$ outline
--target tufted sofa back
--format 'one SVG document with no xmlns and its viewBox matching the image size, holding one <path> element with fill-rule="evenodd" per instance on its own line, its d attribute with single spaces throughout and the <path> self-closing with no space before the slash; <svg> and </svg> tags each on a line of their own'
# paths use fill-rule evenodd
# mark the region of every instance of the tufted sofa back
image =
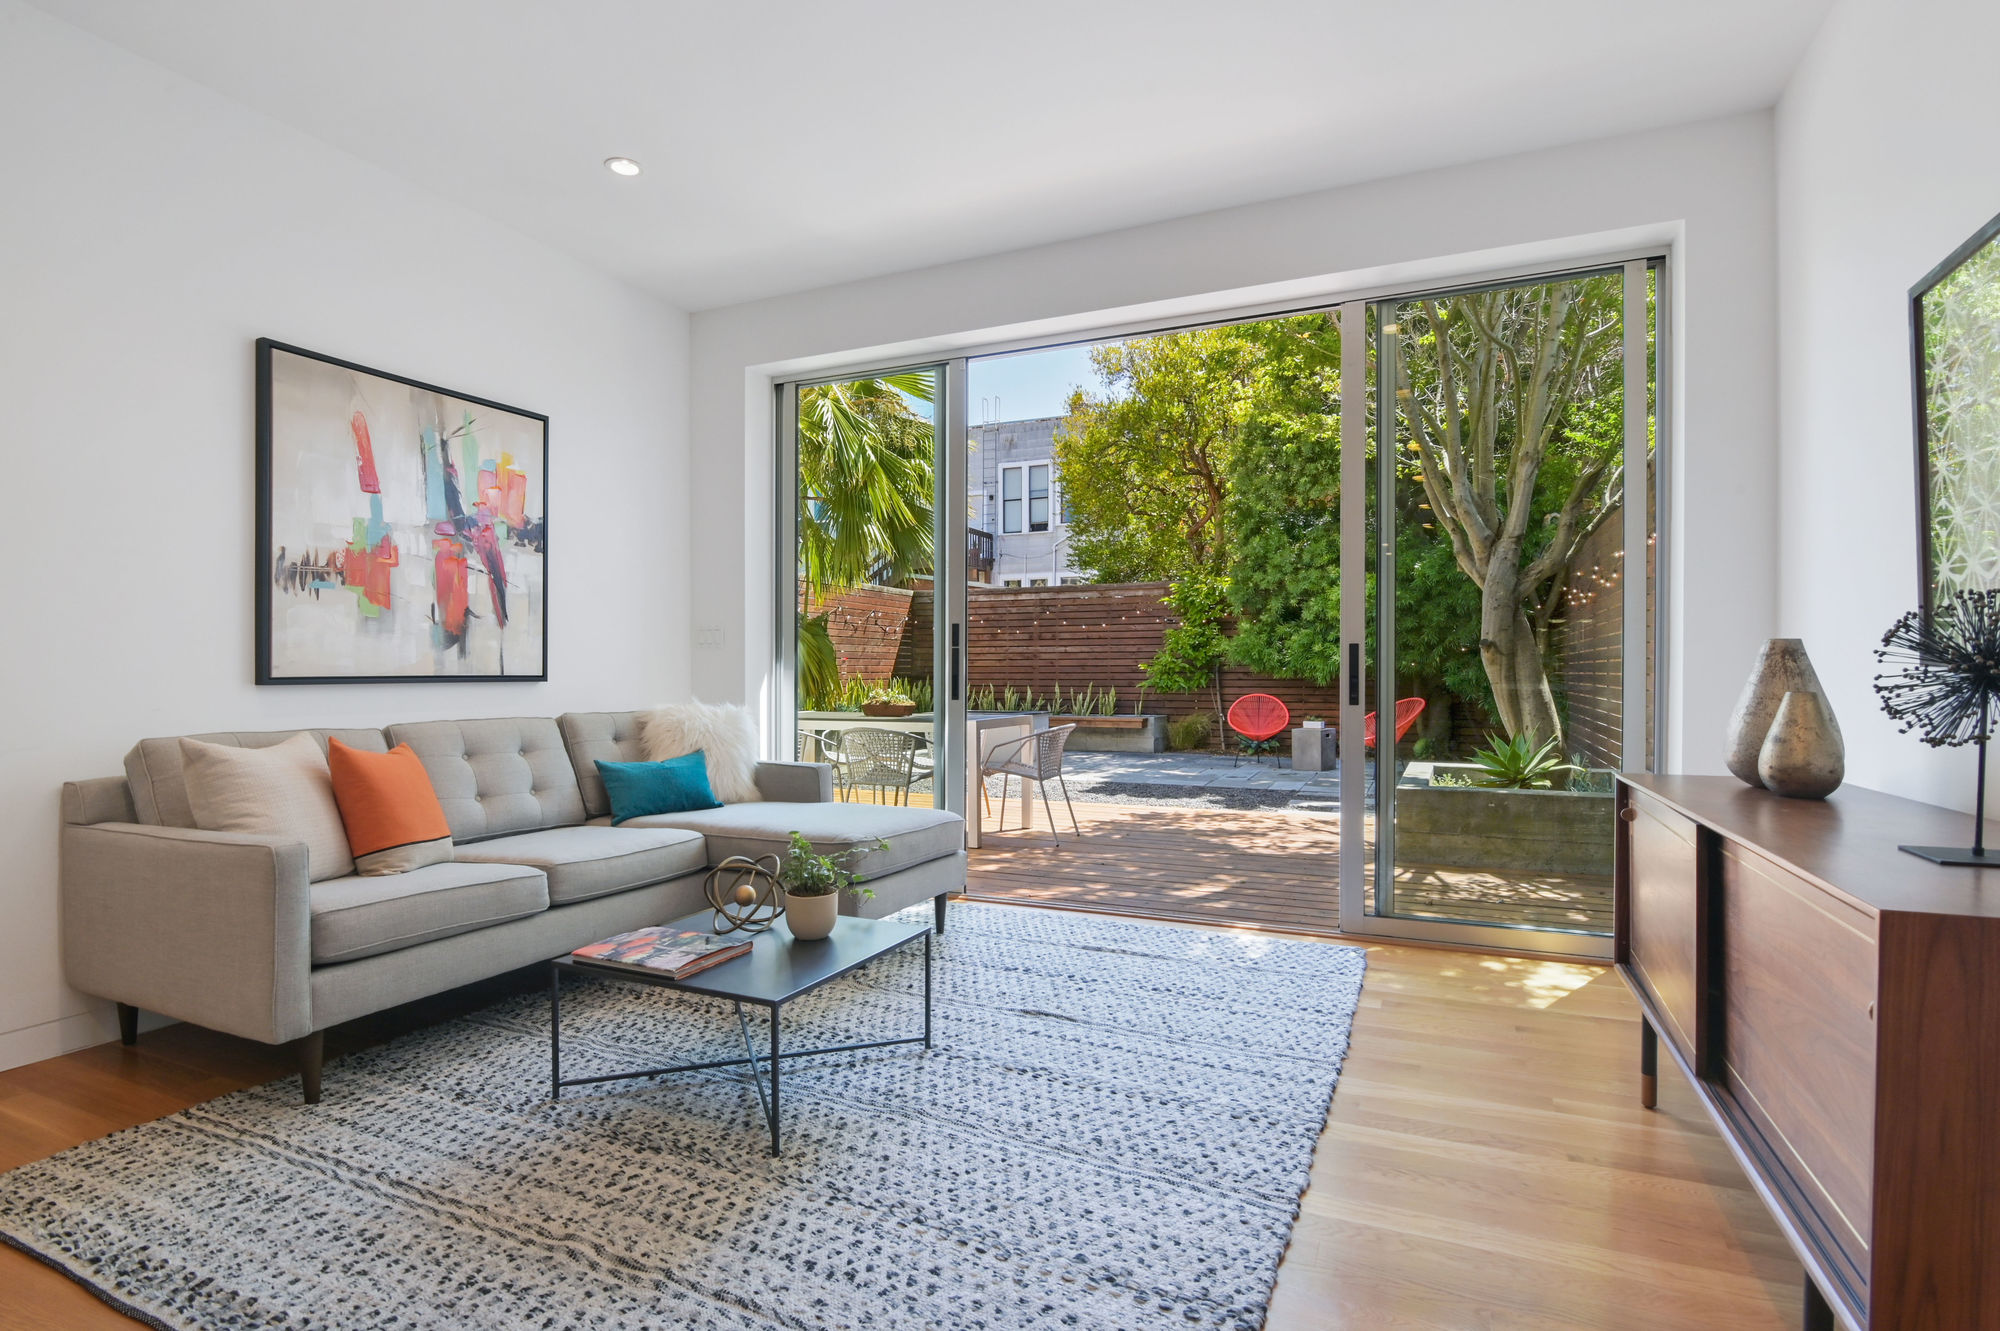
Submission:
<svg viewBox="0 0 2000 1331">
<path fill-rule="evenodd" d="M 641 713 L 637 711 L 567 713 L 557 719 L 581 791 L 587 815 L 598 818 L 609 813 L 609 799 L 594 762 L 633 762 L 645 760 L 641 738 Z"/>
<path fill-rule="evenodd" d="M 585 806 L 576 775 L 554 718 L 502 718 L 498 719 L 404 723 L 391 726 L 386 733 L 390 746 L 408 743 L 424 765 L 457 843 L 513 833 L 584 823 Z"/>
</svg>

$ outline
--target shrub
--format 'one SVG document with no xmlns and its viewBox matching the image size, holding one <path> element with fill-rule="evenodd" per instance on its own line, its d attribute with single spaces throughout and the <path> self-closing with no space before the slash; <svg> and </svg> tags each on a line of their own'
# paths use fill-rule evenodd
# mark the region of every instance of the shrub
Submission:
<svg viewBox="0 0 2000 1331">
<path fill-rule="evenodd" d="M 1168 726 L 1168 737 L 1169 747 L 1176 750 L 1193 750 L 1205 748 L 1209 745 L 1214 729 L 1215 721 L 1213 714 L 1204 712 L 1189 715 L 1171 721 Z"/>
<path fill-rule="evenodd" d="M 1552 738 L 1538 745 L 1525 732 L 1508 739 L 1489 736 L 1490 748 L 1474 751 L 1473 760 L 1482 769 L 1474 783 L 1482 787 L 1504 789 L 1550 789 L 1560 778 L 1566 778 L 1580 769 L 1562 759 L 1559 739 Z"/>
</svg>

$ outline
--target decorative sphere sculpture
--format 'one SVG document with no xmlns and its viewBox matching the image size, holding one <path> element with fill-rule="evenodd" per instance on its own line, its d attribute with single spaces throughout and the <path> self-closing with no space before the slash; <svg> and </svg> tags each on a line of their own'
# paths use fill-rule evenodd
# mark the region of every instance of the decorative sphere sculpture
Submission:
<svg viewBox="0 0 2000 1331">
<path fill-rule="evenodd" d="M 778 886 L 779 858 L 774 855 L 754 859 L 743 856 L 732 856 L 717 865 L 705 879 L 705 894 L 712 908 L 712 931 L 718 934 L 737 932 L 756 933 L 768 930 L 783 911 L 783 898 Z"/>
</svg>

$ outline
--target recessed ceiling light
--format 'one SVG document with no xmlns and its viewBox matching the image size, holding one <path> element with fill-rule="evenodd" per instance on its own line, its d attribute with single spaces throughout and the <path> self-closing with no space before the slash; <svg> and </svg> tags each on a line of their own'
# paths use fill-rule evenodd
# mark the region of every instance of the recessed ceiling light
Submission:
<svg viewBox="0 0 2000 1331">
<path fill-rule="evenodd" d="M 604 165 L 615 174 L 628 177 L 640 175 L 641 170 L 640 164 L 634 160 L 626 157 L 612 157 L 605 159 Z"/>
</svg>

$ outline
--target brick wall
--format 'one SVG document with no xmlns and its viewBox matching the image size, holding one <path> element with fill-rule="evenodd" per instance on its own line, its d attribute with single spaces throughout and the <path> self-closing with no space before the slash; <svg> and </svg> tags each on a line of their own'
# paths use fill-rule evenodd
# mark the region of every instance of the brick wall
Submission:
<svg viewBox="0 0 2000 1331">
<path fill-rule="evenodd" d="M 808 617 L 828 611 L 828 628 L 839 660 L 842 679 L 862 678 L 872 681 L 885 680 L 897 673 L 915 593 L 903 589 L 869 586 L 841 591 L 805 604 Z M 802 587 L 799 594 L 802 602 L 808 601 Z"/>
<path fill-rule="evenodd" d="M 1091 687 L 1117 689 L 1119 710 L 1130 712 L 1138 699 L 1145 664 L 1157 654 L 1175 617 L 1163 602 L 1169 583 L 1065 586 L 1057 588 L 969 588 L 966 657 L 967 688 L 1030 689 L 1042 695 Z M 838 593 L 811 607 L 812 614 L 830 606 L 829 626 L 845 679 L 929 678 L 935 601 L 932 591 L 866 587 Z M 1221 708 L 1248 692 L 1267 692 L 1284 701 L 1295 721 L 1312 714 L 1336 721 L 1340 702 L 1337 686 L 1277 679 L 1228 665 L 1221 674 Z M 1448 739 L 1454 752 L 1462 754 L 1483 743 L 1496 725 L 1492 718 L 1459 704 L 1445 719 L 1428 713 L 1403 746 L 1406 753 L 1420 733 Z M 1213 689 L 1187 693 L 1145 693 L 1144 709 L 1174 718 L 1219 710 Z"/>
</svg>

